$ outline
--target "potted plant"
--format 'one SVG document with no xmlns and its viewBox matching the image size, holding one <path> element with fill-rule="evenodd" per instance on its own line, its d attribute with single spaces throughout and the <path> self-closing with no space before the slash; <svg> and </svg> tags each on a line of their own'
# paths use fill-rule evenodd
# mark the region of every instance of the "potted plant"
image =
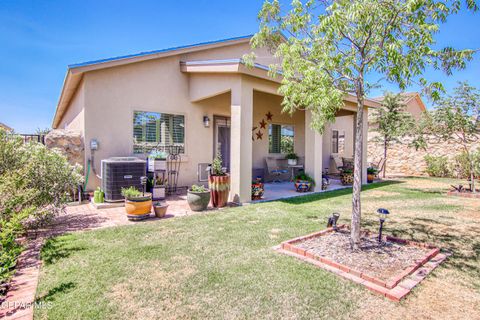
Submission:
<svg viewBox="0 0 480 320">
<path fill-rule="evenodd" d="M 192 185 L 190 189 L 187 192 L 187 202 L 189 205 L 192 211 L 202 211 L 206 210 L 210 201 L 211 197 L 210 190 L 209 190 L 203 186 L 193 185 Z"/>
<path fill-rule="evenodd" d="M 340 175 L 342 185 L 348 185 L 353 184 L 354 177 L 353 170 L 351 169 L 346 169 L 342 171 Z"/>
<path fill-rule="evenodd" d="M 154 177 L 150 180 L 152 193 L 152 198 L 153 200 L 157 200 L 164 199 L 166 195 L 167 178 L 166 178 L 164 174 L 160 174 L 159 172 L 154 172 Z"/>
<path fill-rule="evenodd" d="M 211 193 L 212 203 L 213 207 L 223 207 L 227 204 L 228 200 L 229 193 L 230 187 L 230 176 L 223 171 L 222 164 L 222 158 L 220 153 L 218 153 L 212 163 L 210 171 L 209 180 L 209 188 Z"/>
<path fill-rule="evenodd" d="M 288 165 L 293 165 L 291 166 L 297 165 L 297 161 L 298 157 L 295 153 L 290 153 L 286 155 L 286 160 L 287 158 Z"/>
<path fill-rule="evenodd" d="M 132 186 L 128 188 L 122 188 L 121 194 L 125 199 L 125 209 L 129 220 L 141 220 L 149 217 L 151 211 L 152 205 L 152 198 L 151 193 L 145 193 L 141 192 L 137 189 Z"/>
<path fill-rule="evenodd" d="M 153 202 L 153 206 L 155 214 L 155 216 L 159 218 L 163 218 L 166 214 L 167 208 L 168 208 L 168 204 L 160 202 L 161 201 L 155 201 L 157 202 Z"/>
<path fill-rule="evenodd" d="M 307 192 L 311 190 L 312 186 L 315 186 L 315 182 L 314 179 L 304 172 L 298 174 L 295 178 L 295 185 L 294 183 L 297 192 Z"/>
<path fill-rule="evenodd" d="M 261 178 L 257 178 L 256 180 L 252 182 L 251 191 L 252 196 L 252 200 L 260 200 L 264 194 L 264 185 L 261 180 Z"/>
<path fill-rule="evenodd" d="M 367 170 L 367 181 L 368 183 L 372 183 L 374 181 L 376 174 L 377 176 L 378 170 L 376 168 L 372 167 L 368 167 Z"/>
<path fill-rule="evenodd" d="M 167 153 L 163 151 L 154 150 L 149 154 L 148 159 L 148 171 L 153 172 L 161 170 L 167 170 L 167 166 L 166 161 L 168 154 Z"/>
</svg>

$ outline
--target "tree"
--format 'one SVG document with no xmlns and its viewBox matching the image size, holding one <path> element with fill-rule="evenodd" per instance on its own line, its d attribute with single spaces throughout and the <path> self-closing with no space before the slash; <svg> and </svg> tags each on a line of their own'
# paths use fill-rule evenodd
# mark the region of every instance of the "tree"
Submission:
<svg viewBox="0 0 480 320">
<path fill-rule="evenodd" d="M 382 106 L 374 112 L 374 117 L 373 124 L 375 125 L 374 130 L 379 133 L 379 137 L 377 139 L 383 144 L 384 152 L 383 156 L 385 160 L 383 168 L 383 177 L 385 177 L 386 173 L 388 150 L 392 142 L 396 142 L 400 138 L 405 136 L 411 129 L 414 125 L 414 120 L 410 113 L 406 112 L 406 106 L 403 101 L 403 98 L 401 94 L 386 93 L 382 102 Z"/>
<path fill-rule="evenodd" d="M 453 144 L 458 144 L 462 146 L 466 160 L 468 161 L 470 178 L 472 185 L 472 191 L 476 192 L 475 184 L 476 160 L 476 155 L 471 148 L 472 144 L 480 142 L 480 91 L 470 85 L 466 82 L 460 82 L 458 86 L 454 89 L 453 95 L 447 95 L 438 100 L 434 107 L 433 112 L 424 120 L 424 124 L 417 139 L 417 144 L 423 146 L 427 144 L 427 135 L 432 135 L 443 141 L 447 141 Z"/>
<path fill-rule="evenodd" d="M 354 162 L 354 178 L 352 202 L 351 240 L 353 250 L 358 249 L 360 237 L 361 205 L 360 201 L 363 133 L 363 116 L 366 93 L 374 83 L 367 80 L 376 76 L 397 84 L 403 90 L 414 82 L 420 82 L 435 98 L 442 87 L 439 83 L 429 83 L 421 76 L 427 66 L 442 70 L 449 74 L 456 68 L 464 68 L 473 55 L 473 50 L 456 50 L 450 47 L 439 50 L 434 48 L 434 35 L 438 32 L 440 23 L 445 22 L 448 16 L 460 10 L 460 0 L 446 3 L 434 0 L 293 0 L 285 12 L 278 0 L 266 0 L 259 14 L 260 26 L 251 43 L 253 48 L 268 47 L 281 61 L 277 64 L 271 64 L 270 69 L 272 76 L 280 72 L 283 78 L 278 92 L 284 96 L 283 105 L 284 111 L 292 113 L 298 109 L 309 110 L 312 115 L 311 127 L 322 133 L 326 123 L 334 121 L 336 112 L 342 107 L 344 94 L 353 94 L 357 100 L 356 136 Z M 245 63 L 251 66 L 255 57 L 254 53 L 244 56 Z M 471 9 L 477 10 L 474 0 L 468 0 L 467 4 Z"/>
</svg>

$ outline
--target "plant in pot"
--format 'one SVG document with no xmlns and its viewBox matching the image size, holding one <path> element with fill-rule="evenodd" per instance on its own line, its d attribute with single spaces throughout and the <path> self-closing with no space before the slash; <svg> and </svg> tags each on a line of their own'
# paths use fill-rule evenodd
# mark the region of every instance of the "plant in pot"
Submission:
<svg viewBox="0 0 480 320">
<path fill-rule="evenodd" d="M 151 211 L 152 205 L 152 198 L 151 193 L 147 193 L 139 191 L 136 187 L 131 186 L 128 188 L 122 188 L 121 194 L 125 199 L 125 208 L 128 220 L 141 220 L 149 217 Z"/>
<path fill-rule="evenodd" d="M 290 153 L 286 155 L 286 160 L 287 158 L 288 165 L 297 165 L 298 156 L 294 153 Z"/>
<path fill-rule="evenodd" d="M 368 167 L 367 170 L 367 181 L 368 183 L 372 183 L 374 181 L 376 174 L 377 176 L 378 170 L 376 168 L 372 167 Z"/>
<path fill-rule="evenodd" d="M 349 185 L 353 184 L 354 176 L 353 169 L 346 169 L 342 171 L 340 177 L 342 185 Z"/>
<path fill-rule="evenodd" d="M 192 211 L 202 211 L 206 210 L 210 201 L 211 197 L 210 190 L 204 187 L 205 186 L 192 185 L 190 189 L 187 192 L 187 202 L 189 205 Z"/>
<path fill-rule="evenodd" d="M 103 190 L 99 187 L 97 187 L 97 188 L 94 192 L 94 203 L 103 203 L 104 201 L 104 194 Z"/>
<path fill-rule="evenodd" d="M 258 178 L 252 182 L 251 190 L 252 200 L 260 200 L 264 194 L 264 185 L 261 178 Z"/>
<path fill-rule="evenodd" d="M 148 171 L 153 172 L 161 170 L 166 170 L 167 168 L 166 160 L 169 154 L 163 151 L 154 150 L 153 149 L 148 156 Z"/>
<path fill-rule="evenodd" d="M 215 158 L 212 163 L 210 171 L 209 180 L 209 188 L 211 193 L 212 203 L 213 207 L 223 207 L 227 204 L 228 200 L 229 193 L 230 187 L 230 176 L 223 171 L 221 154 L 218 152 Z"/>
<path fill-rule="evenodd" d="M 155 214 L 155 216 L 159 218 L 163 218 L 166 214 L 168 208 L 168 204 L 158 201 L 154 202 L 153 201 L 153 206 Z"/>
<path fill-rule="evenodd" d="M 294 183 L 297 192 L 307 192 L 311 190 L 312 186 L 315 186 L 315 182 L 314 179 L 304 172 L 298 174 L 295 178 L 295 185 Z"/>
</svg>

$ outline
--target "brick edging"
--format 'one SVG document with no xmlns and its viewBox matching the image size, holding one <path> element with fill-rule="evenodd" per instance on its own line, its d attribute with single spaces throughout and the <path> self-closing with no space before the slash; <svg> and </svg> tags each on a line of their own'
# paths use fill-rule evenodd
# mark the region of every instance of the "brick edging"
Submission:
<svg viewBox="0 0 480 320">
<path fill-rule="evenodd" d="M 467 198 L 480 199 L 480 192 L 475 193 L 469 192 L 447 191 L 447 196 L 453 196 Z"/>
<path fill-rule="evenodd" d="M 309 239 L 317 237 L 333 232 L 333 228 L 327 228 L 327 229 L 317 232 L 285 241 L 274 249 L 282 253 L 290 255 L 313 264 L 326 270 L 363 285 L 374 292 L 379 293 L 391 300 L 395 301 L 399 301 L 410 292 L 413 287 L 417 285 L 420 281 L 446 258 L 446 255 L 440 253 L 440 249 L 430 244 L 426 244 L 398 238 L 391 236 L 384 236 L 383 238 L 388 241 L 414 246 L 431 249 L 423 258 L 416 260 L 414 264 L 404 270 L 398 275 L 386 281 L 377 278 L 351 268 L 345 265 L 326 258 L 294 245 L 297 243 Z M 348 229 L 347 225 L 340 225 L 338 229 Z M 373 233 L 366 231 L 361 231 L 365 234 L 370 235 Z M 419 275 L 425 275 L 420 278 Z M 434 264 L 430 263 L 434 260 Z M 439 259 L 435 260 L 438 256 Z"/>
</svg>

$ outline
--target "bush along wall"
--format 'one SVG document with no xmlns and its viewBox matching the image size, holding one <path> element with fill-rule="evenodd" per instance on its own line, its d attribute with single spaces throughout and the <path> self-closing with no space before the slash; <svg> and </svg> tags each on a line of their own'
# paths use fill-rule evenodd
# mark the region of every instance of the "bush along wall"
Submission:
<svg viewBox="0 0 480 320">
<path fill-rule="evenodd" d="M 14 135 L 8 134 L 0 128 L 0 288 L 5 288 L 5 284 L 13 274 L 17 259 L 23 248 L 18 241 L 19 237 L 24 236 L 27 230 L 34 229 L 47 224 L 53 216 L 63 210 L 65 203 L 69 201 L 69 195 L 82 181 L 81 170 L 79 166 L 73 166 L 69 164 L 65 156 L 58 151 L 51 150 L 36 142 L 23 143 L 22 139 Z"/>
<path fill-rule="evenodd" d="M 401 139 L 401 141 L 392 143 L 388 153 L 387 175 L 410 176 L 417 176 L 428 175 L 427 168 L 426 156 L 439 157 L 446 157 L 451 171 L 451 175 L 457 177 L 457 175 L 466 178 L 463 172 L 460 175 L 460 169 L 456 168 L 458 166 L 456 158 L 461 157 L 464 151 L 461 145 L 449 143 L 444 141 L 440 141 L 433 139 L 429 142 L 426 150 L 421 149 L 417 150 L 410 146 L 412 138 L 407 136 Z M 375 132 L 369 132 L 368 139 L 368 162 L 378 163 L 383 156 L 383 145 L 375 141 Z M 478 144 L 471 144 L 470 149 L 474 151 L 479 149 Z"/>
</svg>

